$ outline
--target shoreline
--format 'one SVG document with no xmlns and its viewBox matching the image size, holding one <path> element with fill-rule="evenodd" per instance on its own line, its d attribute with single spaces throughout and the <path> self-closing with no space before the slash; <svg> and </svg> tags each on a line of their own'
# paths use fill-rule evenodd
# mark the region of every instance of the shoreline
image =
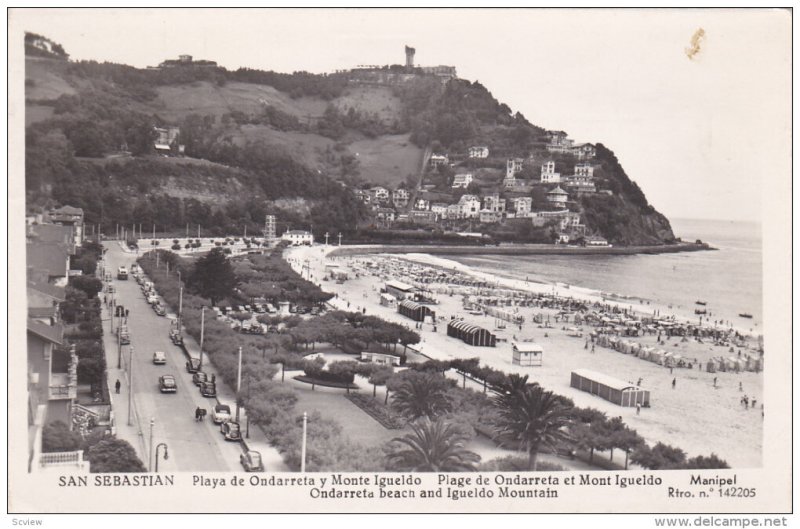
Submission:
<svg viewBox="0 0 800 529">
<path fill-rule="evenodd" d="M 473 255 L 627 255 L 672 253 L 704 251 L 715 251 L 715 248 L 706 243 L 678 243 L 673 245 L 614 246 L 580 247 L 538 244 L 486 246 L 472 245 L 427 245 L 423 244 L 403 245 L 387 245 L 383 244 L 369 245 L 358 245 L 337 247 L 329 252 L 329 256 L 351 256 L 381 253 L 392 254 L 420 253 L 458 255 L 468 254 Z"/>
<path fill-rule="evenodd" d="M 481 364 L 509 373 L 528 375 L 547 389 L 568 397 L 580 406 L 596 408 L 610 416 L 620 416 L 651 444 L 662 440 L 679 447 L 691 456 L 716 453 L 736 468 L 758 467 L 762 462 L 761 413 L 743 410 L 740 400 L 744 392 L 762 402 L 763 372 L 709 372 L 703 369 L 681 367 L 674 369 L 600 345 L 589 350 L 588 335 L 593 326 L 582 326 L 579 339 L 571 335 L 566 322 L 548 326 L 532 321 L 536 314 L 551 320 L 559 315 L 558 308 L 518 308 L 525 323 L 499 327 L 495 316 L 489 314 L 477 315 L 463 311 L 463 299 L 467 289 L 477 289 L 471 296 L 507 296 L 514 290 L 578 300 L 599 301 L 595 292 L 559 284 L 527 282 L 477 270 L 439 256 L 421 254 L 403 255 L 366 255 L 363 260 L 351 255 L 334 254 L 337 247 L 291 247 L 284 255 L 296 270 L 309 265 L 312 276 L 326 291 L 336 294 L 331 305 L 342 310 L 362 311 L 410 327 L 411 322 L 392 307 L 381 305 L 378 293 L 386 281 L 392 279 L 409 282 L 403 275 L 434 268 L 457 275 L 464 274 L 485 283 L 485 287 L 455 284 L 451 293 L 445 285 L 435 289 L 437 315 L 447 319 L 454 314 L 503 338 L 492 348 L 471 347 L 446 335 L 442 326 L 437 329 L 428 325 L 419 330 L 422 340 L 416 349 L 428 357 L 443 360 L 480 357 Z M 576 368 L 589 369 L 630 381 L 641 380 L 652 396 L 653 407 L 637 415 L 635 409 L 621 407 L 571 387 L 569 375 Z M 645 347 L 659 348 L 706 365 L 711 358 L 730 355 L 728 346 L 719 346 L 709 340 L 663 339 L 660 344 L 655 334 L 626 338 Z M 537 367 L 515 365 L 512 361 L 511 342 L 520 340 L 541 344 L 545 350 L 544 363 Z M 344 284 L 318 281 L 325 276 L 329 258 L 345 270 L 355 272 Z M 638 302 L 606 298 L 603 303 L 639 311 Z M 666 310 L 660 316 L 669 319 L 673 311 Z M 676 379 L 680 392 L 670 384 Z M 379 266 L 365 266 L 367 260 Z"/>
</svg>

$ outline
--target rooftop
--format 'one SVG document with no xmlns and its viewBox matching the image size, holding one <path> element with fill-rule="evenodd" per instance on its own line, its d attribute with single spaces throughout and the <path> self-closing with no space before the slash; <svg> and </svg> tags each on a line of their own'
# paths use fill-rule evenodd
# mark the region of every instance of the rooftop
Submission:
<svg viewBox="0 0 800 529">
<path fill-rule="evenodd" d="M 27 324 L 27 331 L 45 340 L 55 344 L 61 345 L 63 341 L 63 326 L 59 324 L 52 326 L 44 324 L 34 320 L 28 319 Z"/>
</svg>

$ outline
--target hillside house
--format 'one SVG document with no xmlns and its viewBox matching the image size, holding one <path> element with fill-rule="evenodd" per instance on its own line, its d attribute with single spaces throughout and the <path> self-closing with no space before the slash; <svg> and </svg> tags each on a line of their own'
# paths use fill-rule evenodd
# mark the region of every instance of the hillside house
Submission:
<svg viewBox="0 0 800 529">
<path fill-rule="evenodd" d="M 156 137 L 154 140 L 154 148 L 157 153 L 167 155 L 171 153 L 173 144 L 176 144 L 180 131 L 180 127 L 154 127 Z M 184 150 L 182 145 L 178 145 L 178 150 L 182 154 Z"/>
<path fill-rule="evenodd" d="M 482 209 L 479 213 L 479 222 L 484 223 L 495 223 L 499 222 L 502 218 L 503 214 L 492 210 Z"/>
<path fill-rule="evenodd" d="M 528 217 L 531 215 L 532 205 L 532 197 L 517 197 L 510 200 L 512 204 L 517 218 L 524 217 Z"/>
<path fill-rule="evenodd" d="M 393 223 L 396 219 L 396 214 L 394 209 L 385 207 L 380 207 L 375 210 L 375 214 L 378 221 L 384 224 L 389 224 Z"/>
<path fill-rule="evenodd" d="M 551 222 L 555 221 L 557 227 L 560 232 L 569 232 L 578 235 L 583 233 L 584 227 L 580 222 L 580 214 L 576 212 L 572 212 L 566 209 L 555 211 L 540 211 L 531 213 L 532 222 L 534 226 L 541 227 Z"/>
<path fill-rule="evenodd" d="M 557 183 L 561 183 L 561 175 L 555 171 L 555 161 L 548 161 L 541 165 L 541 175 L 540 179 L 542 183 L 546 184 Z"/>
<path fill-rule="evenodd" d="M 588 176 L 578 175 L 572 175 L 564 178 L 562 182 L 569 192 L 579 195 L 590 194 L 595 193 L 596 189 L 592 178 Z"/>
<path fill-rule="evenodd" d="M 404 189 L 398 189 L 392 192 L 392 202 L 396 208 L 403 208 L 407 206 L 410 198 L 410 195 L 408 191 Z"/>
<path fill-rule="evenodd" d="M 546 200 L 554 206 L 564 206 L 568 199 L 568 193 L 563 190 L 559 185 L 555 188 L 547 193 Z"/>
<path fill-rule="evenodd" d="M 372 202 L 372 197 L 368 190 L 359 189 L 354 190 L 354 195 L 364 204 L 368 205 Z"/>
<path fill-rule="evenodd" d="M 473 146 L 468 149 L 468 157 L 475 159 L 483 159 L 488 158 L 489 154 L 489 148 L 486 146 Z"/>
<path fill-rule="evenodd" d="M 372 197 L 372 201 L 382 203 L 388 203 L 390 198 L 390 194 L 389 190 L 383 187 L 377 186 L 370 189 L 369 192 Z"/>
<path fill-rule="evenodd" d="M 546 147 L 549 152 L 565 154 L 570 153 L 573 146 L 573 140 L 569 139 L 567 133 L 563 131 L 547 131 L 548 143 Z"/>
<path fill-rule="evenodd" d="M 506 199 L 500 197 L 498 193 L 496 193 L 489 195 L 485 196 L 483 200 L 483 209 L 498 213 L 503 213 L 506 209 Z"/>
<path fill-rule="evenodd" d="M 571 153 L 575 156 L 580 159 L 593 159 L 596 155 L 596 149 L 593 145 L 586 143 L 576 145 L 571 148 Z"/>
<path fill-rule="evenodd" d="M 82 208 L 78 208 L 67 205 L 59 208 L 55 208 L 51 209 L 47 216 L 50 223 L 63 226 L 71 226 L 73 234 L 73 244 L 77 246 L 81 245 L 83 241 L 84 231 L 84 213 Z"/>
<path fill-rule="evenodd" d="M 465 189 L 472 183 L 473 179 L 473 175 L 470 173 L 463 173 L 454 175 L 454 180 L 451 188 L 461 188 Z"/>
<path fill-rule="evenodd" d="M 413 223 L 430 225 L 435 223 L 437 219 L 437 215 L 433 211 L 419 210 L 411 210 L 407 215 L 408 221 Z"/>
<path fill-rule="evenodd" d="M 453 204 L 447 206 L 445 214 L 443 218 L 452 220 L 456 219 L 460 219 L 464 217 L 462 208 L 460 204 Z"/>
<path fill-rule="evenodd" d="M 438 220 L 439 219 L 447 218 L 448 205 L 444 203 L 432 203 L 430 207 L 430 211 L 436 215 Z"/>
<path fill-rule="evenodd" d="M 510 159 L 507 159 L 506 178 L 513 178 L 516 174 L 522 170 L 524 160 L 521 158 L 514 158 Z"/>
<path fill-rule="evenodd" d="M 574 176 L 582 176 L 590 178 L 593 178 L 594 165 L 587 163 L 579 163 L 574 166 Z"/>
<path fill-rule="evenodd" d="M 430 210 L 430 203 L 427 199 L 421 198 L 419 198 L 415 201 L 413 210 L 423 211 L 427 211 Z"/>
<path fill-rule="evenodd" d="M 68 246 L 60 243 L 44 243 L 36 241 L 26 243 L 27 274 L 29 279 L 38 282 L 47 283 L 60 287 L 65 287 L 68 281 L 69 263 L 70 255 Z"/>
<path fill-rule="evenodd" d="M 449 165 L 449 159 L 447 155 L 432 154 L 429 161 L 430 167 L 437 168 L 442 165 Z"/>
<path fill-rule="evenodd" d="M 475 195 L 466 194 L 461 197 L 458 204 L 462 218 L 478 218 L 481 208 L 481 200 Z"/>
</svg>

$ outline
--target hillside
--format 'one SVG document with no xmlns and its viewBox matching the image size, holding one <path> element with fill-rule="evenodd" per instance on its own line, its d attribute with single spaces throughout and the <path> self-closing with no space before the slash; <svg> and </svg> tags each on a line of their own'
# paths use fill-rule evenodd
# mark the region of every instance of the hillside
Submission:
<svg viewBox="0 0 800 529">
<path fill-rule="evenodd" d="M 245 69 L 230 71 L 217 67 L 179 67 L 142 70 L 123 65 L 71 61 L 58 45 L 36 35 L 26 61 L 26 187 L 31 208 L 54 202 L 84 207 L 89 223 L 157 223 L 166 231 L 200 219 L 186 212 L 201 203 L 206 223 L 221 232 L 237 224 L 257 231 L 266 211 L 277 213 L 291 226 L 331 232 L 380 229 L 374 208 L 358 199 L 353 191 L 379 185 L 392 189 L 408 187 L 412 199 L 428 195 L 452 204 L 463 194 L 450 189 L 454 173 L 469 171 L 476 175 L 469 192 L 484 194 L 499 193 L 508 201 L 520 196 L 531 196 L 534 208 L 553 209 L 545 199 L 551 189 L 536 181 L 539 163 L 554 159 L 559 172 L 568 175 L 578 160 L 571 154 L 548 152 L 548 133 L 498 101 L 480 84 L 458 79 L 447 80 L 393 66 L 370 76 L 361 72 L 316 75 L 303 72 L 286 74 Z M 654 210 L 608 148 L 597 144 L 594 180 L 602 194 L 570 196 L 567 207 L 580 214 L 587 233 L 602 235 L 617 245 L 660 244 L 674 240 L 668 220 Z M 551 223 L 535 229 L 518 218 L 482 227 L 483 231 L 498 241 L 545 242 L 553 240 L 558 227 Z M 179 158 L 163 157 L 154 153 L 155 127 L 179 127 L 172 154 L 177 155 L 177 142 L 186 147 Z M 512 189 L 503 186 L 507 158 L 525 159 L 520 175 L 532 184 Z M 472 224 L 456 220 L 436 226 L 408 225 L 407 230 L 464 231 Z M 436 170 L 425 163 L 430 153 L 448 153 L 451 165 Z M 164 197 L 178 212 L 161 216 L 146 204 Z M 482 159 L 469 159 L 465 154 L 472 145 L 487 145 L 490 155 Z M 411 206 L 395 204 L 396 216 L 405 215 Z M 101 193 L 87 194 L 90 185 L 102 186 Z"/>
</svg>

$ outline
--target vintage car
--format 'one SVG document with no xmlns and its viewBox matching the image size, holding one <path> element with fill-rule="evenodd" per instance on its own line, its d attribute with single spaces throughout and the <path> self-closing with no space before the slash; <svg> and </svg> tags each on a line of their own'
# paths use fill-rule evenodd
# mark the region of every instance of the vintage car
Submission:
<svg viewBox="0 0 800 529">
<path fill-rule="evenodd" d="M 197 358 L 189 358 L 191 359 L 187 361 L 185 365 L 186 365 L 187 372 L 192 373 L 196 373 L 199 371 L 200 367 L 200 360 Z"/>
<path fill-rule="evenodd" d="M 159 378 L 159 386 L 161 393 L 177 393 L 177 386 L 175 378 L 171 375 L 164 375 Z"/>
<path fill-rule="evenodd" d="M 248 450 L 248 451 L 240 455 L 240 461 L 243 467 L 246 472 L 264 472 L 264 467 L 261 455 L 258 451 Z"/>
<path fill-rule="evenodd" d="M 153 358 L 152 360 L 153 364 L 160 365 L 165 365 L 166 363 L 166 356 L 165 352 L 161 351 L 157 351 L 153 353 Z"/>
<path fill-rule="evenodd" d="M 223 404 L 218 404 L 213 407 L 211 414 L 212 419 L 214 423 L 219 424 L 230 420 L 232 419 L 230 406 Z"/>
<path fill-rule="evenodd" d="M 241 434 L 240 427 L 239 423 L 232 421 L 228 421 L 221 424 L 220 430 L 226 440 L 231 441 L 241 441 Z"/>
</svg>

